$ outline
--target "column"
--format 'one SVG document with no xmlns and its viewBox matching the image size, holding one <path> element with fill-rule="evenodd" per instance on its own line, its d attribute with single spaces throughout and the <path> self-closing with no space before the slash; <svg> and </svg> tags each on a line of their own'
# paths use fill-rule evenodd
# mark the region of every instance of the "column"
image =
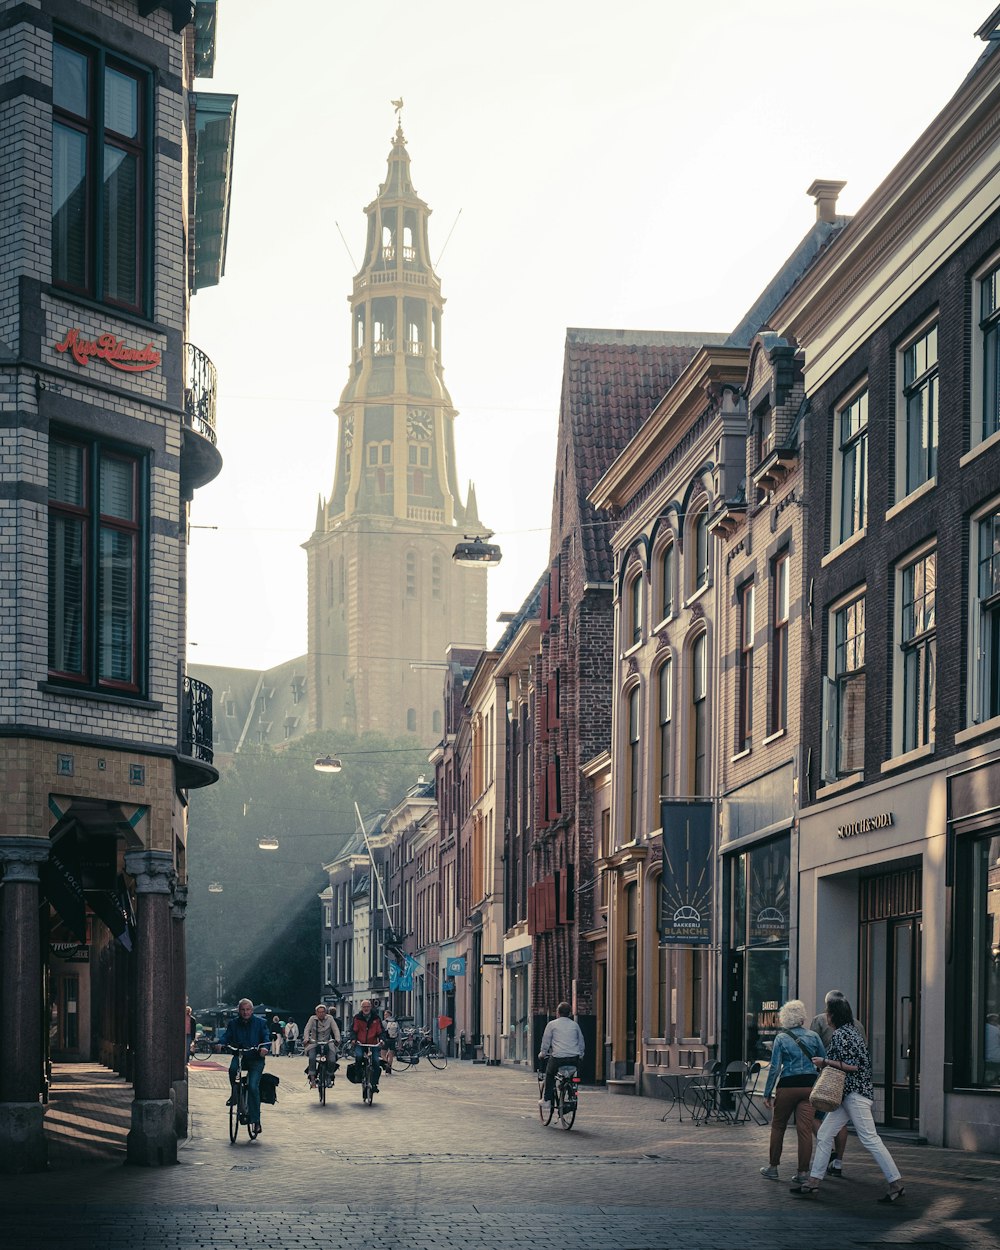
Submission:
<svg viewBox="0 0 1000 1250">
<path fill-rule="evenodd" d="M 161 1166 L 177 1162 L 177 1138 L 174 1103 L 171 1094 L 171 1050 L 177 1033 L 172 1018 L 174 1010 L 171 968 L 172 941 L 170 901 L 174 869 L 172 855 L 167 851 L 139 850 L 126 852 L 125 867 L 135 880 L 137 895 L 136 940 L 137 982 L 134 1091 L 131 1125 L 127 1140 L 127 1163 L 145 1166 Z"/>
<path fill-rule="evenodd" d="M 172 1014 L 173 1036 L 170 1041 L 171 1071 L 171 1086 L 175 1112 L 175 1127 L 178 1139 L 188 1138 L 188 1101 L 186 1017 L 186 952 L 185 925 L 188 885 L 175 884 L 170 904 L 172 943 Z"/>
<path fill-rule="evenodd" d="M 0 862 L 4 868 L 0 894 L 0 1018 L 17 1026 L 5 1030 L 3 1061 L 0 1065 L 0 1174 L 44 1170 L 47 1166 L 47 1150 L 43 1127 L 44 1108 L 40 1100 L 43 1072 L 42 963 L 39 934 L 39 864 L 47 859 L 50 845 L 47 838 L 0 838 Z"/>
</svg>

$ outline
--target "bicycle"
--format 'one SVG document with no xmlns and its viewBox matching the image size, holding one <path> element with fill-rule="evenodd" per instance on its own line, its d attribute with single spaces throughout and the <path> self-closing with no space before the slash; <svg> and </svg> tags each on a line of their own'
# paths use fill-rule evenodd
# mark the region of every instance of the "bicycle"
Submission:
<svg viewBox="0 0 1000 1250">
<path fill-rule="evenodd" d="M 325 1105 L 327 1089 L 333 1087 L 336 1068 L 339 1066 L 334 1059 L 332 1065 L 328 1063 L 328 1049 L 331 1043 L 317 1045 L 315 1073 L 315 1087 L 318 1093 L 320 1105 Z"/>
<path fill-rule="evenodd" d="M 250 1121 L 248 1114 L 248 1105 L 249 1087 L 247 1070 L 244 1065 L 247 1056 L 260 1053 L 258 1047 L 246 1049 L 229 1045 L 227 1049 L 239 1059 L 239 1075 L 233 1086 L 234 1101 L 229 1105 L 229 1136 L 232 1143 L 236 1143 L 240 1125 L 245 1125 L 250 1140 L 255 1140 L 258 1134 L 256 1124 Z"/>
<path fill-rule="evenodd" d="M 378 1074 L 381 1070 L 378 1053 L 382 1047 L 377 1043 L 372 1045 L 364 1044 L 359 1044 L 365 1053 L 359 1061 L 362 1067 L 362 1091 L 363 1101 L 368 1105 L 372 1104 L 374 1095 L 378 1087 Z"/>
<path fill-rule="evenodd" d="M 539 1114 L 542 1124 L 546 1126 L 552 1121 L 554 1115 L 557 1115 L 560 1126 L 567 1131 L 573 1127 L 578 1109 L 578 1098 L 580 1079 L 576 1065 L 567 1064 L 560 1067 L 555 1074 L 554 1089 L 554 1098 L 543 1105 L 545 1082 L 545 1071 L 537 1072 L 539 1095 Z"/>
<path fill-rule="evenodd" d="M 399 1039 L 396 1054 L 396 1061 L 402 1071 L 414 1066 L 423 1058 L 433 1067 L 439 1070 L 445 1070 L 448 1061 L 447 1056 L 427 1032 L 414 1032 Z"/>
<path fill-rule="evenodd" d="M 195 1039 L 193 1046 L 193 1054 L 199 1056 L 203 1056 L 212 1054 L 214 1046 L 214 1040 L 203 1035 L 198 1035 Z"/>
</svg>

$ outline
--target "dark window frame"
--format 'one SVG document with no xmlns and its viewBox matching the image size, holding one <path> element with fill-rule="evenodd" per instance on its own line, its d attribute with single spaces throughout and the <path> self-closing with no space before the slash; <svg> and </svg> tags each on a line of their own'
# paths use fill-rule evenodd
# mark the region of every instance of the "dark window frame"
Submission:
<svg viewBox="0 0 1000 1250">
<path fill-rule="evenodd" d="M 769 732 L 774 735 L 788 728 L 788 677 L 790 609 L 790 553 L 786 550 L 779 553 L 772 562 L 772 627 Z"/>
</svg>

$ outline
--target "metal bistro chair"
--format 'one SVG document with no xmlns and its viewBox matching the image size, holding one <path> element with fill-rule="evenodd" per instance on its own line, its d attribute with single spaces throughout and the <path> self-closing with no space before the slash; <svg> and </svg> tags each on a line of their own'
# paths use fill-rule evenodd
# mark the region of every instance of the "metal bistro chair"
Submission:
<svg viewBox="0 0 1000 1250">
<path fill-rule="evenodd" d="M 691 1109 L 686 1100 L 687 1091 L 690 1083 L 703 1080 L 702 1073 L 680 1072 L 665 1074 L 657 1074 L 657 1078 L 664 1088 L 666 1096 L 670 1100 L 668 1108 L 661 1118 L 661 1122 L 667 1121 L 676 1106 L 678 1116 L 678 1122 L 683 1123 L 683 1110 L 687 1108 L 690 1115 Z M 691 1114 L 692 1120 L 695 1115 Z"/>
<path fill-rule="evenodd" d="M 683 1092 L 683 1102 L 696 1126 L 706 1122 L 713 1116 L 717 1115 L 718 1101 L 718 1086 L 722 1065 L 717 1061 L 705 1065 L 701 1074 L 688 1080 Z"/>
<path fill-rule="evenodd" d="M 734 1124 L 739 1122 L 737 1115 L 739 1107 L 738 1098 L 744 1088 L 748 1065 L 742 1060 L 733 1060 L 728 1063 L 719 1077 L 717 1084 L 716 1118 L 726 1123 Z"/>
<path fill-rule="evenodd" d="M 744 1123 L 751 1121 L 759 1125 L 764 1125 L 768 1123 L 767 1113 L 754 1100 L 761 1097 L 763 1066 L 759 1061 L 755 1061 L 747 1068 L 742 1088 L 734 1095 L 735 1106 L 734 1113 L 734 1123 Z"/>
</svg>

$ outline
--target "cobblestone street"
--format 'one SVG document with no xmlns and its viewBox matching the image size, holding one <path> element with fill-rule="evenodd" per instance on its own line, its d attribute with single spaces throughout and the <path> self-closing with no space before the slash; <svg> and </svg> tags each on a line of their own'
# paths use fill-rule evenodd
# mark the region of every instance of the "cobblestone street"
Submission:
<svg viewBox="0 0 1000 1250">
<path fill-rule="evenodd" d="M 799 1200 L 787 1193 L 794 1162 L 793 1134 L 787 1137 L 781 1184 L 766 1183 L 757 1173 L 766 1156 L 767 1129 L 759 1126 L 694 1125 L 675 1110 L 662 1122 L 667 1104 L 584 1089 L 577 1124 L 570 1133 L 538 1122 L 536 1082 L 528 1072 L 453 1063 L 442 1073 L 425 1066 L 386 1078 L 372 1108 L 341 1075 L 325 1107 L 307 1090 L 301 1059 L 278 1059 L 267 1064 L 281 1079 L 278 1105 L 264 1108 L 264 1130 L 258 1141 L 228 1142 L 225 1069 L 215 1065 L 190 1068 L 192 1132 L 176 1167 L 157 1171 L 124 1167 L 121 1144 L 104 1145 L 87 1166 L 72 1165 L 65 1145 L 50 1173 L 9 1180 L 0 1199 L 5 1245 L 75 1250 L 97 1246 L 227 1249 L 240 1243 L 262 1246 L 358 1245 L 369 1239 L 400 1250 L 460 1246 L 472 1250 L 535 1245 L 575 1248 L 707 1248 L 843 1250 L 845 1246 L 995 1247 L 1000 1241 L 1000 1158 L 889 1142 L 907 1182 L 906 1199 L 887 1209 L 875 1203 L 883 1188 L 876 1165 L 852 1139 L 843 1182 L 830 1181 L 815 1200 Z"/>
</svg>

